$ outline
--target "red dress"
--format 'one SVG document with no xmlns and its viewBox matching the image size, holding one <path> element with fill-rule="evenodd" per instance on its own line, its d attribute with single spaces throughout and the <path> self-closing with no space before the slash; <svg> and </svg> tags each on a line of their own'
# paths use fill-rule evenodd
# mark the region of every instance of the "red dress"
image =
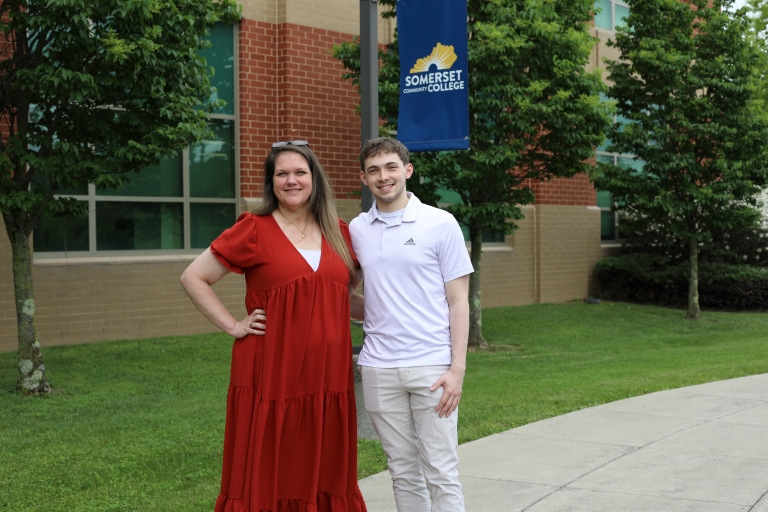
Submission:
<svg viewBox="0 0 768 512">
<path fill-rule="evenodd" d="M 284 234 L 272 215 L 260 216 L 248 213 L 241 215 L 235 225 L 220 235 L 211 245 L 211 250 L 218 260 L 231 271 L 245 274 L 247 288 L 245 300 L 248 313 L 259 307 L 267 312 L 266 336 L 251 335 L 234 341 L 228 394 L 221 493 L 215 504 L 215 512 L 365 512 L 366 508 L 357 484 L 357 431 L 349 323 L 348 269 L 324 239 L 319 268 L 315 272 Z M 340 221 L 342 232 L 351 251 L 348 226 Z"/>
</svg>

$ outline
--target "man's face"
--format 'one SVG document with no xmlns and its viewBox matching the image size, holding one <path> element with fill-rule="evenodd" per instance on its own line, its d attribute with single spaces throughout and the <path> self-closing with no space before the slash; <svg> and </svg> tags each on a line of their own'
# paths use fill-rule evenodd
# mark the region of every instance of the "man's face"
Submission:
<svg viewBox="0 0 768 512">
<path fill-rule="evenodd" d="M 411 177 L 413 170 L 412 164 L 404 165 L 397 153 L 382 153 L 365 159 L 365 172 L 361 171 L 361 180 L 367 186 L 376 199 L 379 210 L 384 211 L 396 211 L 405 207 L 407 200 L 405 193 L 406 180 Z"/>
</svg>

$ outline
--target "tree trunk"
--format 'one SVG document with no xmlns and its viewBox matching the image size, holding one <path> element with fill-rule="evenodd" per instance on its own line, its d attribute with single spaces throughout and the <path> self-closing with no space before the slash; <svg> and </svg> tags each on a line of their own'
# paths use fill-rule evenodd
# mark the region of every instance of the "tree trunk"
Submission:
<svg viewBox="0 0 768 512">
<path fill-rule="evenodd" d="M 25 396 L 46 393 L 52 390 L 46 378 L 45 371 L 36 325 L 33 294 L 32 263 L 29 234 L 17 229 L 10 215 L 4 215 L 6 226 L 12 249 L 14 287 L 18 330 L 18 350 L 17 357 L 19 374 L 16 388 Z"/>
<path fill-rule="evenodd" d="M 699 319 L 700 317 L 699 297 L 698 286 L 698 243 L 694 240 L 689 241 L 689 251 L 690 263 L 689 282 L 688 307 L 687 311 L 686 318 L 691 319 Z"/>
<path fill-rule="evenodd" d="M 481 268 L 482 229 L 470 221 L 470 237 L 471 251 L 470 255 L 471 261 L 474 271 L 470 276 L 469 289 L 469 301 L 470 317 L 468 347 L 473 349 L 484 348 L 488 346 L 482 335 L 481 304 L 481 292 L 480 288 Z"/>
</svg>

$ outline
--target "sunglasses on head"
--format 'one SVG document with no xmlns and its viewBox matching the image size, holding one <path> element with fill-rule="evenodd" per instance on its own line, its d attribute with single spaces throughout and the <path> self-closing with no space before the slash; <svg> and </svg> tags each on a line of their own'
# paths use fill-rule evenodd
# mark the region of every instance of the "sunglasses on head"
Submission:
<svg viewBox="0 0 768 512">
<path fill-rule="evenodd" d="M 292 145 L 293 146 L 309 146 L 309 142 L 306 140 L 294 140 L 292 141 L 282 141 L 276 142 L 272 144 L 272 149 L 284 146 Z"/>
</svg>

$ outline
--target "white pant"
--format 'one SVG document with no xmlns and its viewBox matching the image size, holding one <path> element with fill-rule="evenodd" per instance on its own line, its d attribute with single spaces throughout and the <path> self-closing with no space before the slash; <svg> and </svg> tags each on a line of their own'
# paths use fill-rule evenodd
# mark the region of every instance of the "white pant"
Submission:
<svg viewBox="0 0 768 512">
<path fill-rule="evenodd" d="M 442 386 L 432 393 L 429 388 L 439 377 L 449 369 L 448 365 L 419 367 L 387 368 L 361 367 L 365 406 L 373 426 L 379 437 L 388 460 L 388 465 L 392 480 L 398 512 L 464 512 L 464 502 L 458 477 L 457 428 L 458 409 L 449 416 L 440 418 L 435 410 L 443 392 Z"/>
</svg>

